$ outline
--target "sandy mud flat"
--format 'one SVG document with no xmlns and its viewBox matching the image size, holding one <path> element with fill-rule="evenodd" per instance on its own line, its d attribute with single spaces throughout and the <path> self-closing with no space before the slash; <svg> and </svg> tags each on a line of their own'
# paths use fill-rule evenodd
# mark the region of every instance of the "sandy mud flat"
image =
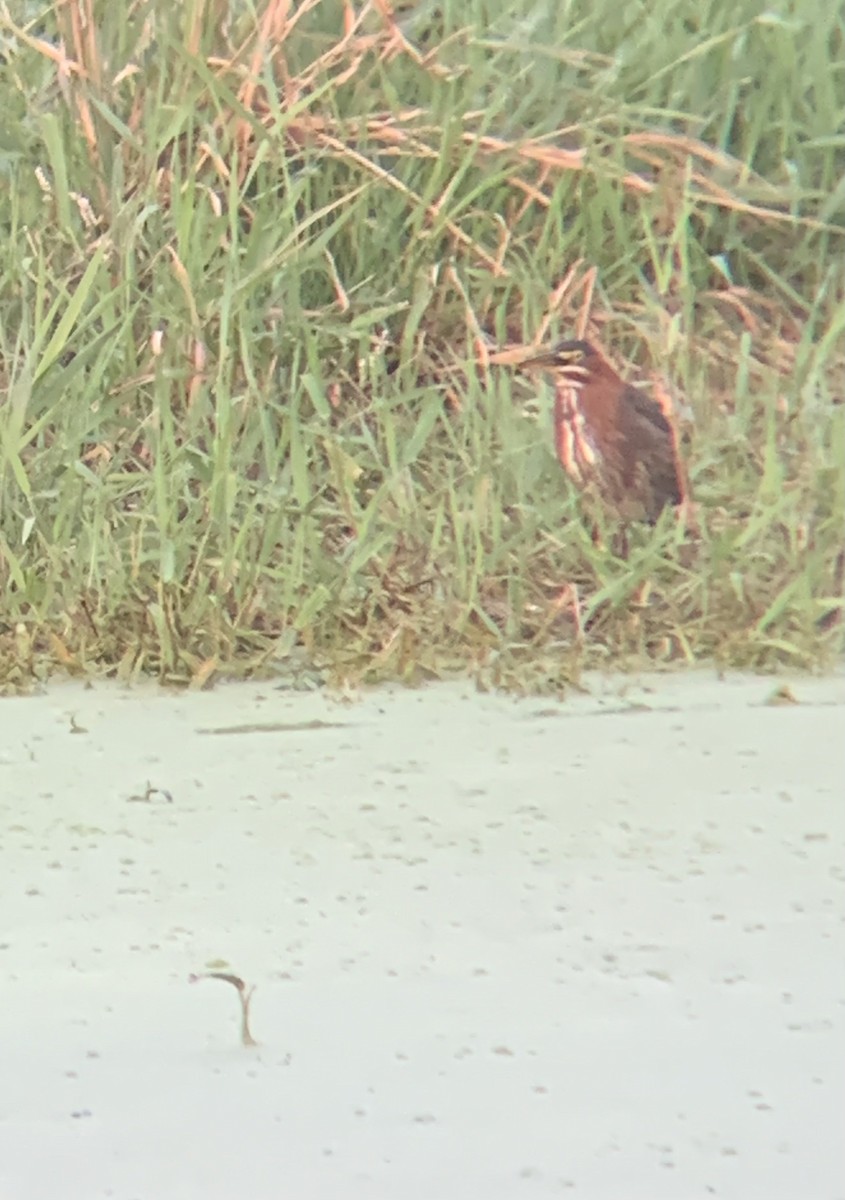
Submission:
<svg viewBox="0 0 845 1200">
<path fill-rule="evenodd" d="M 794 703 L 769 703 L 777 680 L 696 673 L 652 679 L 593 679 L 590 693 L 559 702 L 478 695 L 469 684 L 378 690 L 350 702 L 250 683 L 193 695 L 108 685 L 54 684 L 39 696 L 0 700 L 0 1200 L 514 1200 L 560 1196 L 596 1200 L 844 1200 L 843 1119 L 845 1095 L 845 676 L 790 681 Z M 257 1046 L 241 1045 L 239 993 L 224 981 L 189 977 L 214 970 L 235 973 L 254 989 L 249 1020 Z"/>
</svg>

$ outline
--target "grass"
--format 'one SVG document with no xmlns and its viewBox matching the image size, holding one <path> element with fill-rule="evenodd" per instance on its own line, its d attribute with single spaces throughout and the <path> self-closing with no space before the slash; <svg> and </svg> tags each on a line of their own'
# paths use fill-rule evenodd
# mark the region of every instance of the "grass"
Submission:
<svg viewBox="0 0 845 1200">
<path fill-rule="evenodd" d="M 837 7 L 804 0 L 633 3 L 421 0 L 391 10 L 385 0 L 325 0 L 113 5 L 31 5 L 25 20 L 0 12 L 0 224 L 0 680 L 14 688 L 55 668 L 204 683 L 221 674 L 280 673 L 344 682 L 473 672 L 485 686 L 554 689 L 587 666 L 709 660 L 760 669 L 820 667 L 840 652 L 845 518 L 845 274 L 844 17 Z M 699 528 L 670 520 L 631 532 L 627 557 L 615 555 L 611 513 L 600 545 L 553 455 L 547 394 L 533 395 L 494 351 L 579 329 L 603 344 L 627 375 L 675 399 Z"/>
</svg>

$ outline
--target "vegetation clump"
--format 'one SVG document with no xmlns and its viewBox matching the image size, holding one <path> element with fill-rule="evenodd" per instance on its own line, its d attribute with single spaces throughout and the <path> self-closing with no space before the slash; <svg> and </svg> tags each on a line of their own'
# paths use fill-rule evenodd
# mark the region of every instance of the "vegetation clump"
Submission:
<svg viewBox="0 0 845 1200">
<path fill-rule="evenodd" d="M 54 668 L 204 683 L 221 673 L 288 672 L 296 681 L 413 679 L 474 670 L 487 685 L 553 689 L 586 666 L 713 660 L 753 668 L 820 666 L 840 649 L 845 499 L 843 373 L 845 206 L 842 113 L 845 19 L 836 4 L 652 0 L 647 3 L 415 0 L 392 9 L 386 0 L 229 0 L 168 5 L 53 2 L 17 19 L 0 13 L 0 224 L 0 682 L 13 687 Z M 629 380 L 674 403 L 695 517 L 629 530 L 620 554 L 610 514 L 586 514 L 554 456 L 548 401 L 506 366 L 512 348 L 578 334 L 599 342 Z"/>
</svg>

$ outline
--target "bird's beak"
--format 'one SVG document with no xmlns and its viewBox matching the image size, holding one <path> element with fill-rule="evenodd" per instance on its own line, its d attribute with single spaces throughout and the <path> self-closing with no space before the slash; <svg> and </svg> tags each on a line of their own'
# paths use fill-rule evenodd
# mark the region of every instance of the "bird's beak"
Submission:
<svg viewBox="0 0 845 1200">
<path fill-rule="evenodd" d="M 552 352 L 546 352 L 530 356 L 517 364 L 519 370 L 531 371 L 547 369 L 553 368 L 558 362 L 557 357 Z"/>
</svg>

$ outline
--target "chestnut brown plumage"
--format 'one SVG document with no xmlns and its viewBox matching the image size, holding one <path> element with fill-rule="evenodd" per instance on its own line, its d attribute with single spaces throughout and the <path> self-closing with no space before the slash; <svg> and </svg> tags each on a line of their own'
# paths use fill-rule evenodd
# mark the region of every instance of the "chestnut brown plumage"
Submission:
<svg viewBox="0 0 845 1200">
<path fill-rule="evenodd" d="M 635 387 L 625 383 L 605 359 L 588 341 L 562 341 L 550 349 L 520 362 L 520 370 L 549 372 L 555 389 L 554 416 L 556 451 L 562 465 L 578 487 L 597 490 L 622 516 L 654 523 L 666 507 L 680 505 L 686 496 L 674 429 L 660 405 Z"/>
</svg>

